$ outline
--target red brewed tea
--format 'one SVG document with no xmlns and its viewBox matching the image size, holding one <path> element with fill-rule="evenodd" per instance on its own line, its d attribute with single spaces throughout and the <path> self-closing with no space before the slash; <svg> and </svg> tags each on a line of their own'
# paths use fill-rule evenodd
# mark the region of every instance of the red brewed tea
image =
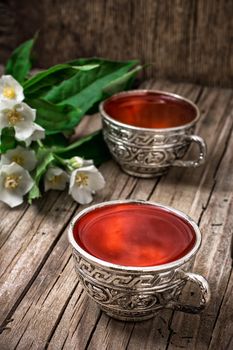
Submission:
<svg viewBox="0 0 233 350">
<path fill-rule="evenodd" d="M 92 211 L 81 217 L 76 223 L 74 229 L 74 238 L 81 247 L 91 255 L 111 263 L 127 266 L 136 266 L 141 267 L 165 264 L 176 260 L 184 256 L 191 250 L 195 243 L 195 232 L 191 225 L 186 221 L 180 217 L 164 209 L 147 204 L 128 203 L 105 206 Z"/>
<path fill-rule="evenodd" d="M 122 96 L 118 96 L 111 98 L 104 103 L 104 109 L 107 114 L 114 119 L 125 124 L 127 124 L 138 127 L 149 128 L 164 128 L 177 127 L 191 122 L 196 116 L 196 109 L 189 103 L 184 100 L 166 94 L 153 92 L 142 92 L 132 95 Z"/>
</svg>

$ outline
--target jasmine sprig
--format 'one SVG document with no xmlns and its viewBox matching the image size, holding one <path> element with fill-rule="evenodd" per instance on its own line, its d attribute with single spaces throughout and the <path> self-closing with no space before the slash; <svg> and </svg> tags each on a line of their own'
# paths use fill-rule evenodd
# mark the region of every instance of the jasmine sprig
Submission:
<svg viewBox="0 0 233 350">
<path fill-rule="evenodd" d="M 44 186 L 46 191 L 50 189 L 64 190 L 68 181 L 69 183 L 69 193 L 75 201 L 81 204 L 87 204 L 91 202 L 95 193 L 95 191 L 100 190 L 105 186 L 105 181 L 102 175 L 94 165 L 92 160 L 85 160 L 82 158 L 77 156 L 67 160 L 55 155 L 55 159 L 63 166 L 65 167 L 66 171 L 56 166 L 50 166 L 47 171 L 44 178 Z"/>
<path fill-rule="evenodd" d="M 103 139 L 101 131 L 86 136 L 71 144 L 64 135 L 71 135 L 84 115 L 94 113 L 97 109 L 99 102 L 114 93 L 129 88 L 132 81 L 141 66 L 136 66 L 138 61 L 113 61 L 97 58 L 80 59 L 54 66 L 31 77 L 29 73 L 31 66 L 31 53 L 36 39 L 32 39 L 20 45 L 13 53 L 6 65 L 6 74 L 0 78 L 0 152 L 1 156 L 0 169 L 0 200 L 13 207 L 22 203 L 23 197 L 27 195 L 29 203 L 41 196 L 43 190 L 47 191 L 51 189 L 62 190 L 69 186 L 69 193 L 75 201 L 85 204 L 90 202 L 94 193 L 104 187 L 105 182 L 103 177 L 95 166 L 110 158 L 109 153 Z"/>
<path fill-rule="evenodd" d="M 29 192 L 29 202 L 40 195 L 39 183 L 44 176 L 44 190 L 47 191 L 51 189 L 58 190 L 64 190 L 69 181 L 69 192 L 74 200 L 82 204 L 88 203 L 92 200 L 92 196 L 96 190 L 103 188 L 105 182 L 102 176 L 94 165 L 92 160 L 85 160 L 79 156 L 71 157 L 71 159 L 65 159 L 54 152 L 59 151 L 56 147 L 46 147 L 41 140 L 45 135 L 45 130 L 39 125 L 35 123 L 36 117 L 36 111 L 23 102 L 24 94 L 21 85 L 10 76 L 3 76 L 0 80 L 0 131 L 7 129 L 13 129 L 15 141 L 17 145 L 15 148 L 9 149 L 1 155 L 0 174 L 0 200 L 12 207 L 14 207 L 22 203 L 24 195 Z M 77 144 L 65 148 L 60 148 L 60 153 L 62 149 L 68 151 L 75 149 Z M 33 148 L 29 148 L 33 142 Z M 61 166 L 60 168 L 56 163 Z"/>
</svg>

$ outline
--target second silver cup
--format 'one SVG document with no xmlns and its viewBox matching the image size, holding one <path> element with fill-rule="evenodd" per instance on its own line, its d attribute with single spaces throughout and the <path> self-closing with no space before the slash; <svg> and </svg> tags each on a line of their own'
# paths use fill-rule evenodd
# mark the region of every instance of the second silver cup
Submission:
<svg viewBox="0 0 233 350">
<path fill-rule="evenodd" d="M 118 93 L 106 100 L 100 104 L 100 113 L 102 117 L 104 138 L 114 159 L 118 162 L 123 171 L 131 175 L 147 178 L 162 175 L 172 166 L 187 167 L 197 167 L 204 163 L 206 156 L 206 145 L 204 141 L 200 136 L 194 135 L 195 127 L 200 115 L 198 107 L 191 101 L 178 95 L 166 92 L 153 90 L 133 90 L 131 91 Z M 182 160 L 189 146 L 193 142 L 199 146 L 199 153 L 196 159 L 192 160 Z M 152 123 L 152 127 L 144 127 L 145 116 L 148 119 L 148 113 L 154 113 L 159 123 Z M 129 117 L 131 112 L 131 118 L 128 124 Z M 144 113 L 147 107 L 147 115 Z M 159 128 L 155 125 L 163 125 Z M 151 114 L 150 118 L 154 118 Z M 165 121 L 169 118 L 169 122 Z"/>
</svg>

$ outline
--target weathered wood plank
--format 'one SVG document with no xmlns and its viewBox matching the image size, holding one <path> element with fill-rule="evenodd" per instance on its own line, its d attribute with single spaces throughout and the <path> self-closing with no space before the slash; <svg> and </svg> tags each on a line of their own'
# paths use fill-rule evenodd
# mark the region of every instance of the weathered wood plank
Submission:
<svg viewBox="0 0 233 350">
<path fill-rule="evenodd" d="M 13 230 L 21 218 L 24 214 L 28 207 L 29 206 L 25 203 L 19 208 L 12 208 L 12 210 L 8 210 L 10 209 L 3 203 L 1 203 L 0 206 L 1 217 L 0 228 L 0 250 L 10 236 Z"/>
<path fill-rule="evenodd" d="M 212 336 L 212 340 L 209 349 L 212 350 L 218 349 L 219 350 L 229 350 L 233 348 L 233 305 L 232 301 L 233 289 L 233 271 L 231 274 L 227 289 L 224 298 L 216 324 Z M 233 233 L 233 227 L 231 231 Z"/>
<path fill-rule="evenodd" d="M 0 320 L 3 322 L 24 291 L 31 279 L 33 279 L 37 271 L 46 259 L 55 244 L 57 239 L 69 220 L 76 206 L 67 194 L 63 193 L 58 195 L 57 193 L 52 193 L 44 197 L 38 204 L 32 205 L 25 213 L 6 242 L 2 249 L 1 256 L 1 266 L 3 273 L 0 280 L 1 284 L 0 295 L 0 305 L 1 311 Z"/>
<path fill-rule="evenodd" d="M 233 137 L 227 145 L 227 149 L 218 169 L 215 180 L 215 186 L 206 210 L 203 215 L 200 223 L 203 234 L 203 241 L 201 249 L 195 260 L 194 269 L 197 272 L 203 274 L 208 278 L 212 292 L 212 300 L 205 313 L 197 317 L 180 313 L 176 313 L 172 323 L 172 327 L 177 334 L 171 336 L 169 349 L 173 349 L 177 347 L 183 347 L 187 349 L 207 349 L 209 345 L 214 325 L 218 317 L 219 312 L 232 269 L 230 250 L 233 223 L 231 214 L 233 203 L 233 182 L 232 169 L 233 155 L 232 151 L 233 143 Z M 185 334 L 186 338 L 178 336 L 181 333 Z"/>
</svg>

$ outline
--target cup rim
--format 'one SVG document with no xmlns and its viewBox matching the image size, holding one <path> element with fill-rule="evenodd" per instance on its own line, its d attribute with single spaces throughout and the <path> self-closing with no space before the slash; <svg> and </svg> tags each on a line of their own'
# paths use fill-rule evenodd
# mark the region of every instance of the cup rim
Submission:
<svg viewBox="0 0 233 350">
<path fill-rule="evenodd" d="M 189 99 L 177 94 L 161 90 L 147 89 L 140 89 L 136 90 L 130 90 L 117 93 L 106 99 L 99 104 L 99 111 L 102 117 L 115 124 L 122 127 L 126 127 L 132 130 L 137 130 L 149 132 L 165 132 L 181 130 L 188 128 L 193 125 L 198 121 L 200 117 L 200 113 L 199 109 L 196 104 Z M 190 122 L 186 124 L 183 124 L 179 126 L 166 128 L 147 128 L 135 126 L 121 122 L 118 121 L 105 112 L 104 106 L 106 102 L 113 99 L 117 99 L 119 97 L 124 96 L 135 95 L 139 95 L 145 93 L 149 93 L 147 92 L 151 93 L 162 94 L 168 96 L 170 96 L 180 101 L 183 101 L 187 103 L 195 109 L 196 115 L 194 119 Z"/>
<path fill-rule="evenodd" d="M 174 269 L 184 264 L 192 258 L 196 253 L 200 247 L 202 239 L 200 230 L 194 220 L 186 214 L 181 211 L 176 209 L 169 206 L 163 205 L 159 203 L 142 200 L 134 200 L 130 199 L 128 200 L 114 200 L 100 203 L 92 205 L 80 211 L 72 220 L 69 226 L 68 231 L 68 239 L 73 248 L 80 253 L 80 255 L 89 261 L 99 265 L 105 268 L 121 271 L 129 271 L 141 273 L 148 272 L 158 272 L 170 270 Z M 137 266 L 129 266 L 116 264 L 103 260 L 92 255 L 80 247 L 80 246 L 76 241 L 74 237 L 73 230 L 74 226 L 78 219 L 90 212 L 94 210 L 105 206 L 109 206 L 117 204 L 131 204 L 146 204 L 158 207 L 170 212 L 180 217 L 190 224 L 194 231 L 196 238 L 195 242 L 193 246 L 187 254 L 180 258 L 174 261 L 164 264 L 152 266 L 147 266 L 143 267 Z"/>
</svg>

